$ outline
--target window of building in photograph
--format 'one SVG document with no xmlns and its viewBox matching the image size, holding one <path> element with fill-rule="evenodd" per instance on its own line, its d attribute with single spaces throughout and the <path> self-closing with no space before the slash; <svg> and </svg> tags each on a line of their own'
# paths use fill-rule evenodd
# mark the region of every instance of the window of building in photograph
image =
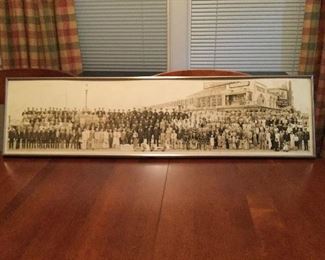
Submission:
<svg viewBox="0 0 325 260">
<path fill-rule="evenodd" d="M 222 106 L 222 95 L 217 95 L 216 98 L 216 105 L 218 106 Z"/>
<path fill-rule="evenodd" d="M 216 96 L 211 96 L 211 105 L 212 107 L 216 107 Z"/>
</svg>

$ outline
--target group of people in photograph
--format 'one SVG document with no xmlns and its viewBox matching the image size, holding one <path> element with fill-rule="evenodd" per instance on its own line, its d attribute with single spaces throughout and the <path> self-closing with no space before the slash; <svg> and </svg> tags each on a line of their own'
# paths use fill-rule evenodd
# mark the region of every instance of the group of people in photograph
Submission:
<svg viewBox="0 0 325 260">
<path fill-rule="evenodd" d="M 271 110 L 264 108 L 244 108 L 236 110 L 183 110 L 179 108 L 148 108 L 123 110 L 119 109 L 105 110 L 104 108 L 90 109 L 42 108 L 28 108 L 22 113 L 20 123 L 11 123 L 8 132 L 8 142 L 9 149 L 48 149 L 81 150 L 114 150 L 137 151 L 200 150 L 204 151 L 223 150 L 305 151 L 309 150 L 310 137 L 308 117 L 292 108 L 277 110 Z"/>
</svg>

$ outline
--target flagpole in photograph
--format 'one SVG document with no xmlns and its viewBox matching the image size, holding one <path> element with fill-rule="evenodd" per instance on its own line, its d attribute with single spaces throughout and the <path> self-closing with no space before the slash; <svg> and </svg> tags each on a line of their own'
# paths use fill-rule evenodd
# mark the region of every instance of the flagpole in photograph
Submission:
<svg viewBox="0 0 325 260">
<path fill-rule="evenodd" d="M 87 111 L 88 107 L 88 89 L 86 89 L 85 92 L 85 108 Z"/>
</svg>

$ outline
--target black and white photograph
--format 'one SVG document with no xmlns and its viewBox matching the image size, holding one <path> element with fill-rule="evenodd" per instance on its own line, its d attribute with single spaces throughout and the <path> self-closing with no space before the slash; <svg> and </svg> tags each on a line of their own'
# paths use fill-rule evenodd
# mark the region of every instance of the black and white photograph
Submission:
<svg viewBox="0 0 325 260">
<path fill-rule="evenodd" d="M 4 136 L 4 155 L 57 155 L 90 156 L 243 156 L 262 157 L 313 157 L 315 148 L 314 139 L 314 124 L 312 79 L 308 77 L 245 77 L 223 78 L 152 78 L 82 78 L 68 79 L 7 79 Z"/>
</svg>

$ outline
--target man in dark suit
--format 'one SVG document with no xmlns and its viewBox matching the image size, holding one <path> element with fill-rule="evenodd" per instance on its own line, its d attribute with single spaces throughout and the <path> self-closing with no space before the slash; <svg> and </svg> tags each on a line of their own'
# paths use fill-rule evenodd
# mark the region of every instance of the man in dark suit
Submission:
<svg viewBox="0 0 325 260">
<path fill-rule="evenodd" d="M 304 138 L 304 134 L 305 135 L 303 132 L 301 128 L 299 128 L 297 133 L 298 139 L 298 149 L 301 150 L 302 150 L 302 146 Z"/>
<path fill-rule="evenodd" d="M 49 134 L 48 132 L 49 138 L 49 146 L 50 148 L 54 148 L 55 138 L 55 130 L 53 129 L 49 129 Z"/>
<path fill-rule="evenodd" d="M 21 131 L 21 145 L 22 149 L 28 148 L 27 147 L 27 129 L 25 129 Z"/>
<path fill-rule="evenodd" d="M 310 134 L 307 129 L 306 127 L 303 132 L 303 136 L 304 150 L 307 151 L 309 150 L 309 146 Z"/>
<path fill-rule="evenodd" d="M 16 136 L 16 129 L 14 127 L 10 127 L 9 131 L 8 132 L 9 145 L 9 149 L 14 149 L 14 143 Z"/>
<path fill-rule="evenodd" d="M 16 149 L 20 149 L 21 147 L 21 141 L 22 135 L 22 131 L 18 128 L 17 132 L 16 133 L 15 139 L 16 143 Z"/>
<path fill-rule="evenodd" d="M 144 126 L 140 125 L 138 131 L 138 139 L 140 144 L 142 144 L 144 139 L 144 132 L 143 127 Z"/>
</svg>

